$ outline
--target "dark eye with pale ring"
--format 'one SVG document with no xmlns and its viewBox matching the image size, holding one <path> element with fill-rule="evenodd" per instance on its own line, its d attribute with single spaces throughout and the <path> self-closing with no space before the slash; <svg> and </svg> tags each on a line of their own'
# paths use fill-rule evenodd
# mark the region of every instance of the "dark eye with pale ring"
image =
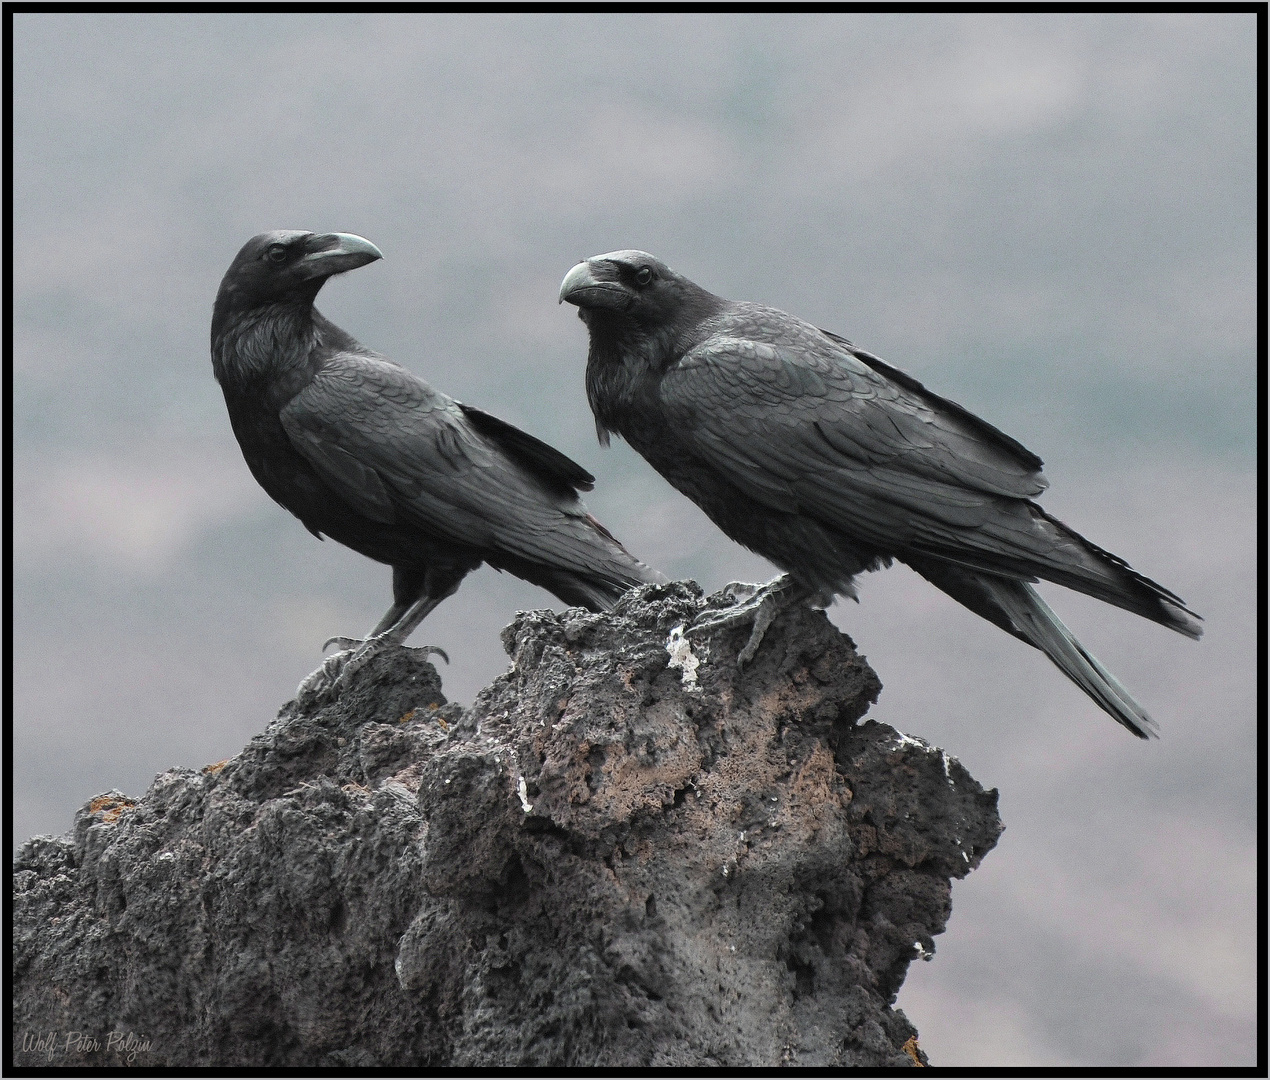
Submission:
<svg viewBox="0 0 1270 1080">
<path fill-rule="evenodd" d="M 280 263 L 285 262 L 288 256 L 287 250 L 285 246 L 280 244 L 273 244 L 267 250 L 267 256 L 270 261 L 276 263 Z"/>
<path fill-rule="evenodd" d="M 635 281 L 640 285 L 646 285 L 652 280 L 653 272 L 651 268 L 647 266 L 643 266 L 635 273 Z"/>
</svg>

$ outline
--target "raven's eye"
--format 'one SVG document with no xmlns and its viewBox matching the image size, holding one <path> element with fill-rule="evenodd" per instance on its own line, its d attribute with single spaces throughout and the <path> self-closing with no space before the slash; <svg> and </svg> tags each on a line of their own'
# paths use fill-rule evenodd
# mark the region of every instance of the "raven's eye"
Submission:
<svg viewBox="0 0 1270 1080">
<path fill-rule="evenodd" d="M 285 246 L 281 244 L 273 244 L 267 250 L 267 256 L 272 263 L 280 263 L 285 262 L 288 256 L 287 250 Z"/>
<path fill-rule="evenodd" d="M 635 273 L 635 281 L 641 286 L 646 285 L 652 280 L 653 272 L 649 266 L 643 266 Z"/>
</svg>

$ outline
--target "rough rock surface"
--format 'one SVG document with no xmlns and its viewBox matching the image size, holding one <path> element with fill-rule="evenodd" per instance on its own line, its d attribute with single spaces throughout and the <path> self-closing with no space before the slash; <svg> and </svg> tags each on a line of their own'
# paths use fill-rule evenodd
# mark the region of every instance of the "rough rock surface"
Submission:
<svg viewBox="0 0 1270 1080">
<path fill-rule="evenodd" d="M 771 626 L 752 665 L 737 669 L 745 627 L 684 641 L 676 628 L 722 600 L 680 583 L 631 592 L 611 614 L 522 612 L 503 635 L 514 664 L 465 710 L 445 702 L 434 667 L 408 649 L 384 654 L 360 671 L 339 701 L 304 713 L 293 702 L 234 759 L 200 770 L 169 770 L 137 801 L 113 791 L 88 803 L 65 838 L 32 838 L 16 857 L 14 951 L 15 1061 L 21 1065 L 360 1066 L 912 1065 L 924 1059 L 908 1020 L 891 1007 L 911 960 L 929 956 L 950 912 L 950 882 L 975 868 L 1000 835 L 995 791 L 985 792 L 951 756 L 861 717 L 881 689 L 876 676 L 820 611 L 788 610 Z"/>
</svg>

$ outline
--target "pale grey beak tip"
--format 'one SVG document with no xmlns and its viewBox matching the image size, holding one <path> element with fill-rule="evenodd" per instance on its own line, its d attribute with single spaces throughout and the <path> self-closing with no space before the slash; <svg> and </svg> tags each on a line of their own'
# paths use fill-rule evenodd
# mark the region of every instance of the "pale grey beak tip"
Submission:
<svg viewBox="0 0 1270 1080">
<path fill-rule="evenodd" d="M 375 244 L 365 238 L 355 234 L 335 233 L 334 236 L 338 238 L 341 251 L 350 254 L 354 253 L 367 255 L 377 260 L 385 257 Z"/>
<path fill-rule="evenodd" d="M 588 262 L 584 261 L 575 265 L 566 275 L 561 284 L 559 295 L 559 302 L 563 303 L 571 294 L 584 285 L 592 283 L 591 269 Z"/>
</svg>

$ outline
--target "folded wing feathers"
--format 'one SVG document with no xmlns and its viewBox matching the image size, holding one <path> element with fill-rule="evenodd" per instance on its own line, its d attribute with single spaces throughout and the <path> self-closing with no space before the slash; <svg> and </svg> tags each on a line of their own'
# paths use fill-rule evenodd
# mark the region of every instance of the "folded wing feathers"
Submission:
<svg viewBox="0 0 1270 1080">
<path fill-rule="evenodd" d="M 391 521 L 394 513 L 439 536 L 480 549 L 502 550 L 520 558 L 543 562 L 580 575 L 597 575 L 625 586 L 650 579 L 651 573 L 592 519 L 573 489 L 592 478 L 563 455 L 515 429 L 521 441 L 501 430 L 495 438 L 482 433 L 496 418 L 473 424 L 467 410 L 401 367 L 359 356 L 332 362 L 283 410 L 284 424 L 295 446 L 350 503 L 375 520 Z M 522 465 L 504 449 L 508 439 L 539 447 L 537 467 Z M 543 470 L 555 468 L 554 480 L 542 477 Z"/>
<path fill-rule="evenodd" d="M 1129 609 L 1197 638 L 1200 624 L 1176 596 L 1052 518 L 1029 499 L 1046 489 L 1040 459 L 1008 436 L 875 357 L 772 309 L 754 309 L 776 323 L 754 318 L 741 324 L 769 337 L 760 342 L 716 334 L 691 351 L 663 377 L 663 405 L 704 456 L 747 493 L 775 510 L 809 515 L 887 551 L 898 544 L 966 566 L 1035 580 L 1039 575 Z"/>
</svg>

